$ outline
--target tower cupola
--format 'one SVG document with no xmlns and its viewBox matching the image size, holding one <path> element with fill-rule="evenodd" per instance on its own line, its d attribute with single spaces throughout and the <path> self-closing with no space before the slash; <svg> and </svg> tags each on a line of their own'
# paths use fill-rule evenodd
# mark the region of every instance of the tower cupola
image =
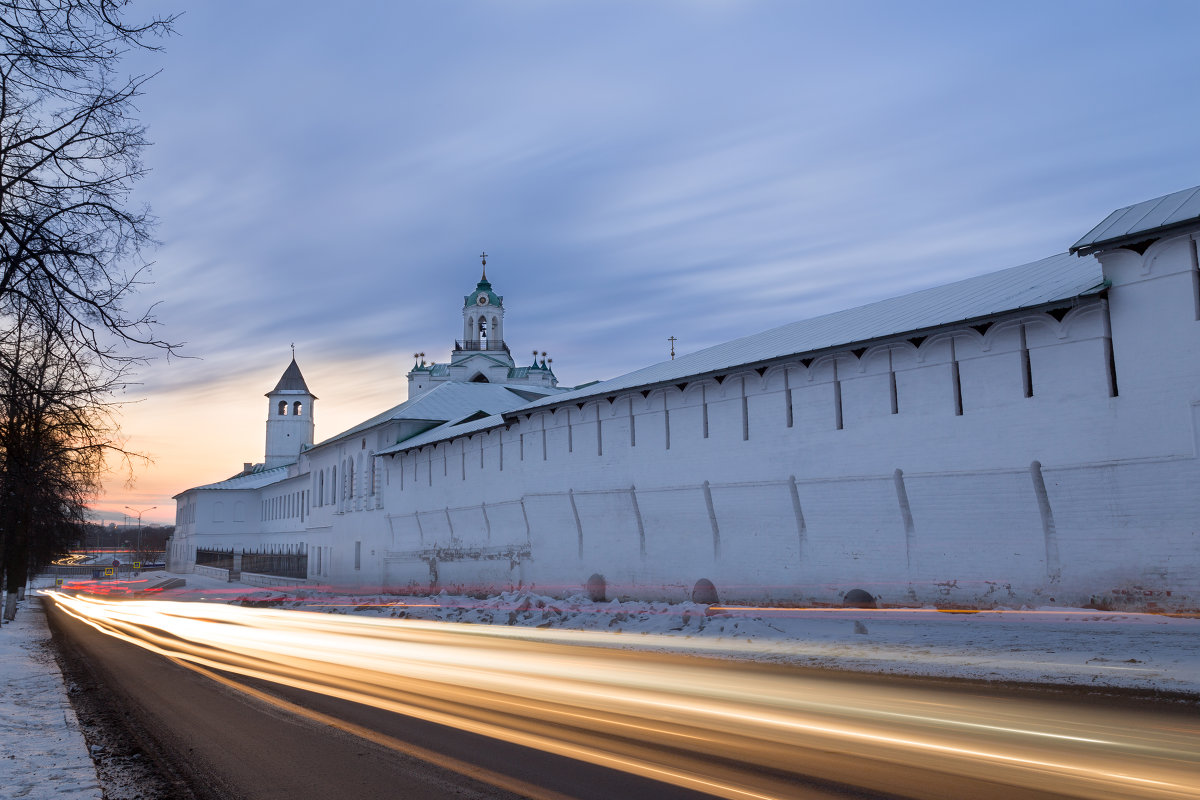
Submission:
<svg viewBox="0 0 1200 800">
<path fill-rule="evenodd" d="M 456 350 L 492 352 L 499 351 L 508 353 L 503 334 L 504 315 L 503 298 L 495 293 L 486 275 L 486 252 L 481 255 L 482 265 L 482 275 L 475 289 L 464 297 L 463 318 L 463 338 L 457 344 Z"/>
</svg>

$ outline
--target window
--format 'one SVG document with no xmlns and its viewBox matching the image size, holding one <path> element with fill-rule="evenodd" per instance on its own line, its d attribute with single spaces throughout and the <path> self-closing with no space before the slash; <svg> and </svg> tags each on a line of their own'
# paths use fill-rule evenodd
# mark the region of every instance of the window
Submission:
<svg viewBox="0 0 1200 800">
<path fill-rule="evenodd" d="M 302 401 L 295 401 L 293 408 L 293 415 L 298 416 L 302 414 Z"/>
<path fill-rule="evenodd" d="M 280 400 L 278 406 L 278 415 L 283 416 L 287 415 L 287 400 Z"/>
</svg>

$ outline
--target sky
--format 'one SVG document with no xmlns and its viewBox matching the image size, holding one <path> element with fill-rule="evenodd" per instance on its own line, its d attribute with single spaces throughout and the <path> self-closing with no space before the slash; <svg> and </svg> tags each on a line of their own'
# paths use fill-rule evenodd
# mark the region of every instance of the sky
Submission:
<svg viewBox="0 0 1200 800">
<path fill-rule="evenodd" d="M 225 478 L 263 459 L 268 392 L 288 365 L 292 350 L 313 393 L 318 442 L 404 400 L 413 352 L 444 362 L 461 330 L 461 302 L 480 277 L 479 252 L 506 307 L 505 337 L 519 363 L 547 350 L 562 386 L 609 378 L 669 358 L 670 336 L 681 354 L 771 327 L 1062 253 L 1114 209 L 1200 184 L 1200 86 L 1195 79 L 1195 31 L 1200 29 L 1200 4 L 1192 2 L 804 2 L 800 0 L 471 0 L 359 2 L 176 0 L 176 5 L 135 3 L 133 13 L 183 12 L 162 52 L 132 54 L 123 64 L 132 73 L 160 71 L 137 104 L 152 143 L 134 202 L 149 204 L 159 221 L 151 277 L 132 305 L 155 303 L 162 338 L 183 344 L 179 358 L 153 360 L 127 389 L 120 425 L 126 446 L 153 461 L 113 470 L 93 508 L 98 518 L 120 522 L 132 507 L 148 522 L 174 522 L 174 493 Z"/>
</svg>

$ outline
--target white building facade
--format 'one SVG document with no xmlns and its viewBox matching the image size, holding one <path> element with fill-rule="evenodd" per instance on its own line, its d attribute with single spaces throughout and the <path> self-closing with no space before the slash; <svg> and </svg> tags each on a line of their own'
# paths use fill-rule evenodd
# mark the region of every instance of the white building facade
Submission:
<svg viewBox="0 0 1200 800">
<path fill-rule="evenodd" d="M 304 580 L 387 592 L 443 588 L 490 592 L 525 584 L 549 593 L 575 593 L 594 575 L 604 576 L 609 595 L 684 598 L 699 579 L 710 579 L 724 602 L 840 603 L 850 589 L 863 589 L 882 603 L 984 607 L 1043 604 L 1175 609 L 1200 607 L 1200 264 L 1200 188 L 1115 211 L 1067 254 L 753 335 L 592 385 L 564 391 L 550 377 L 528 381 L 529 369 L 479 367 L 500 349 L 460 349 L 442 379 L 423 383 L 431 371 L 410 373 L 410 401 L 320 444 L 299 448 L 289 464 L 251 469 L 229 480 L 181 493 L 171 566 L 204 569 L 198 554 L 304 548 Z M 502 339 L 503 318 L 477 311 L 486 276 L 464 304 L 464 343 Z"/>
</svg>

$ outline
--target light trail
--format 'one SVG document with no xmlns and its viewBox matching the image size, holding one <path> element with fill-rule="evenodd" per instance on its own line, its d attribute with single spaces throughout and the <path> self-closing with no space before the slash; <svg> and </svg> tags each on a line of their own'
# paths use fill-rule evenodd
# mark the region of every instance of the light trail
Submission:
<svg viewBox="0 0 1200 800">
<path fill-rule="evenodd" d="M 1077 708 L 1019 698 L 943 692 L 927 687 L 841 680 L 809 672 L 617 648 L 714 651 L 711 641 L 700 647 L 674 637 L 382 619 L 199 603 L 103 600 L 47 592 L 64 610 L 95 628 L 203 671 L 216 670 L 317 692 L 728 798 L 795 797 L 794 775 L 855 785 L 876 791 L 922 795 L 922 774 L 970 786 L 970 796 L 1011 797 L 1014 792 L 1040 792 L 1091 798 L 1200 798 L 1200 723 L 1096 705 Z"/>
</svg>

